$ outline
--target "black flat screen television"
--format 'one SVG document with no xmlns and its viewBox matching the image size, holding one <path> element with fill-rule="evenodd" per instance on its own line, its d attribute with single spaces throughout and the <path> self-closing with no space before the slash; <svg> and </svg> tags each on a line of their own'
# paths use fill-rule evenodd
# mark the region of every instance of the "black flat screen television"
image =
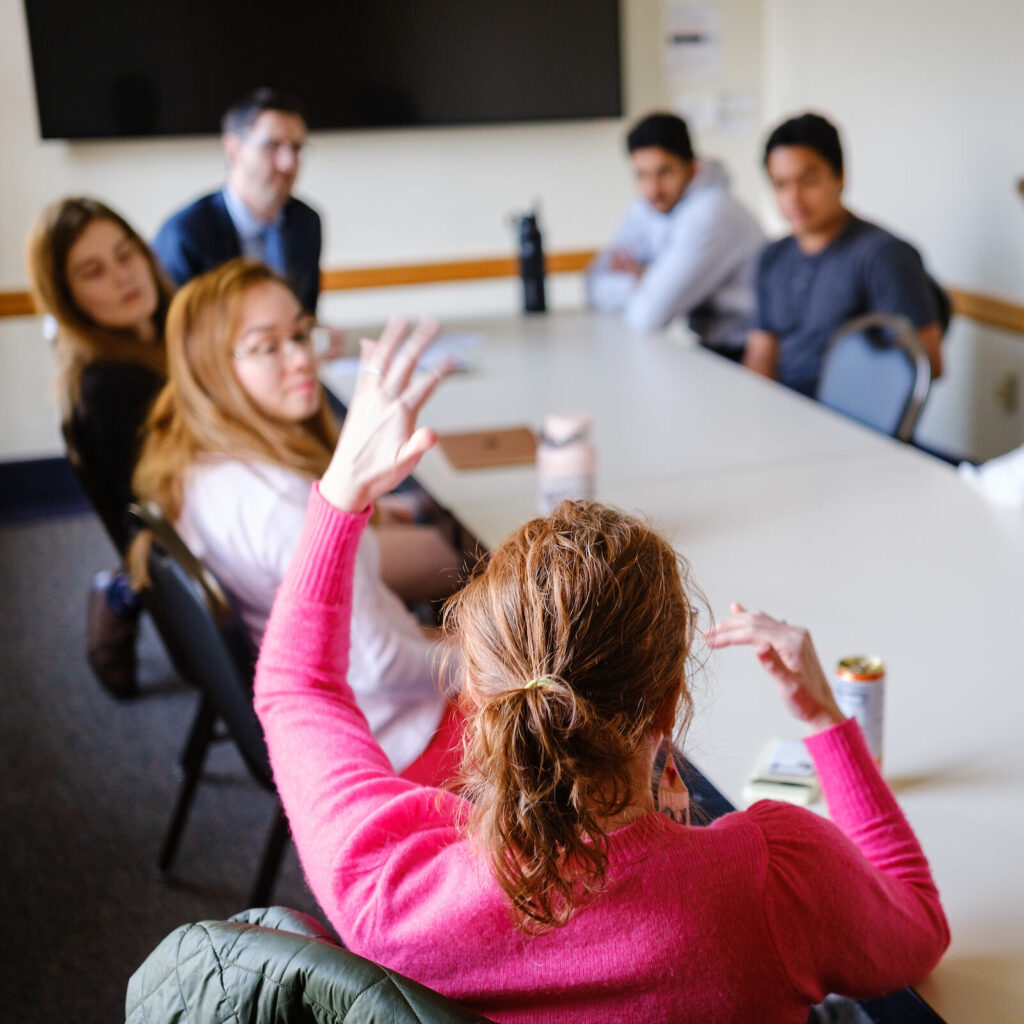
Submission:
<svg viewBox="0 0 1024 1024">
<path fill-rule="evenodd" d="M 79 139 L 217 133 L 222 112 L 252 88 L 268 84 L 295 94 L 307 108 L 310 129 L 370 128 L 599 118 L 621 116 L 619 0 L 370 0 L 296 0 L 290 3 L 267 0 L 96 0 L 78 4 L 65 0 L 25 0 L 41 137 Z"/>
</svg>

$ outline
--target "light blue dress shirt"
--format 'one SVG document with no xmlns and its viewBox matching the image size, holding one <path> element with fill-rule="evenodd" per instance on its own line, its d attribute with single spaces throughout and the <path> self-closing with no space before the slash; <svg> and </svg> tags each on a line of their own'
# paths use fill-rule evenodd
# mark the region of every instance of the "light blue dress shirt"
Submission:
<svg viewBox="0 0 1024 1024">
<path fill-rule="evenodd" d="M 223 189 L 225 205 L 239 237 L 242 255 L 247 258 L 263 262 L 279 273 L 285 274 L 286 270 L 281 232 L 283 214 L 279 214 L 272 222 L 267 222 L 253 214 L 240 198 L 228 186 Z"/>
</svg>

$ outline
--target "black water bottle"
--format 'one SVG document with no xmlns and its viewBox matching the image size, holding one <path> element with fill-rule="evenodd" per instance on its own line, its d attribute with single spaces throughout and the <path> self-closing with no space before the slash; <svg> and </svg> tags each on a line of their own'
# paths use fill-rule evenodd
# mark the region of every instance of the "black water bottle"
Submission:
<svg viewBox="0 0 1024 1024">
<path fill-rule="evenodd" d="M 537 212 L 534 210 L 529 213 L 521 215 L 518 219 L 519 253 L 519 265 L 523 288 L 523 307 L 525 313 L 546 312 L 545 287 L 545 269 L 541 235 L 537 222 Z"/>
</svg>

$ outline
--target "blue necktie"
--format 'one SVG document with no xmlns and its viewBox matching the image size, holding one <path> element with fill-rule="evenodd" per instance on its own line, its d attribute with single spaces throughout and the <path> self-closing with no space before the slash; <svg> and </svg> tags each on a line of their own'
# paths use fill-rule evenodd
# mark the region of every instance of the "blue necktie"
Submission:
<svg viewBox="0 0 1024 1024">
<path fill-rule="evenodd" d="M 283 241 L 279 228 L 275 225 L 270 225 L 261 233 L 263 244 L 263 260 L 270 267 L 282 275 L 286 274 Z"/>
</svg>

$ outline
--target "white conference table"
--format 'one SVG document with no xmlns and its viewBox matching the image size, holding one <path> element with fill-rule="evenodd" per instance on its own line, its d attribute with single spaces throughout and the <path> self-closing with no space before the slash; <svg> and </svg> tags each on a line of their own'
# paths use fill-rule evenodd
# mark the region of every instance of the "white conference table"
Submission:
<svg viewBox="0 0 1024 1024">
<path fill-rule="evenodd" d="M 785 418 L 776 414 L 780 398 L 777 388 L 748 374 L 737 375 L 734 368 L 711 354 L 659 337 L 636 335 L 613 319 L 594 314 L 576 313 L 476 321 L 456 324 L 458 332 L 480 333 L 484 341 L 470 352 L 468 370 L 453 374 L 428 406 L 429 424 L 443 433 L 523 424 L 538 428 L 546 412 L 582 412 L 592 416 L 600 482 L 658 480 L 818 456 L 837 457 L 870 449 L 872 439 L 850 432 L 841 421 L 823 421 L 812 404 L 788 392 L 780 399 L 792 407 Z M 474 473 L 469 486 L 463 473 L 453 471 L 439 452 L 429 453 L 417 474 L 439 500 L 507 496 L 533 487 L 533 468 Z M 344 397 L 351 393 L 352 375 L 329 364 L 322 371 L 329 385 Z"/>
<path fill-rule="evenodd" d="M 470 370 L 446 381 L 426 409 L 423 420 L 441 431 L 495 428 L 523 423 L 536 428 L 547 411 L 583 411 L 593 416 L 599 464 L 597 499 L 650 517 L 687 558 L 715 616 L 722 617 L 733 599 L 810 627 L 826 670 L 842 655 L 879 653 L 888 665 L 885 770 L 929 857 L 951 923 L 954 942 L 939 968 L 917 989 L 948 1022 L 1024 1020 L 1024 758 L 1021 638 L 1024 607 L 1024 514 L 990 507 L 946 465 L 858 426 L 712 355 L 660 337 L 638 337 L 609 318 L 584 313 L 458 324 L 485 333 Z M 800 736 L 749 650 L 715 652 L 694 680 L 697 711 L 683 749 L 734 803 L 741 804 L 743 783 L 759 748 L 772 736 Z M 489 547 L 534 513 L 535 475 L 531 467 L 456 472 L 435 449 L 416 472 L 419 480 Z M 331 385 L 347 396 L 353 381 L 325 370 Z"/>
</svg>

